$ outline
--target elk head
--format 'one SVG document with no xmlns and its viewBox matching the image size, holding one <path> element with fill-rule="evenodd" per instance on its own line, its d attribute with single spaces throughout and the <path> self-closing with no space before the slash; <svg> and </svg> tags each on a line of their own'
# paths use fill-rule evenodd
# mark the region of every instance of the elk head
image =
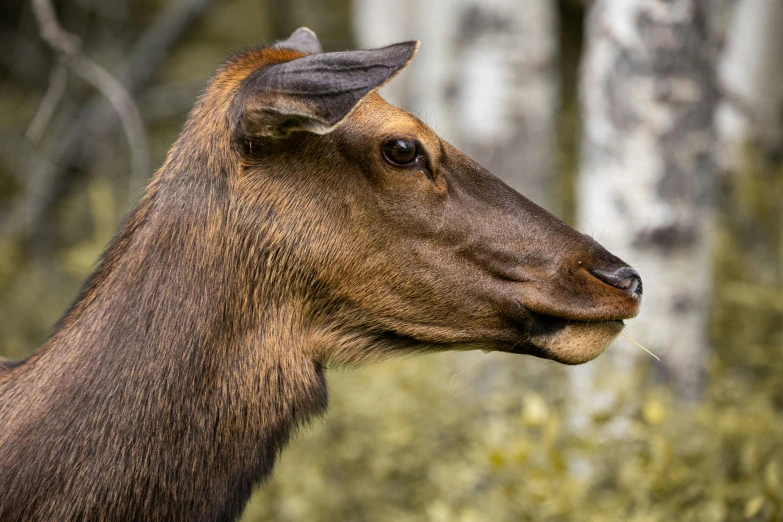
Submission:
<svg viewBox="0 0 783 522">
<path fill-rule="evenodd" d="M 375 50 L 323 53 L 313 32 L 301 29 L 269 51 L 266 63 L 244 78 L 231 104 L 230 125 L 234 142 L 241 151 L 243 168 L 234 196 L 241 211 L 237 232 L 249 246 L 248 266 L 255 267 L 255 280 L 275 281 L 304 304 L 316 348 L 314 356 L 324 360 L 355 361 L 404 350 L 481 349 L 530 354 L 570 364 L 583 363 L 599 355 L 623 329 L 623 321 L 639 312 L 642 290 L 640 275 L 589 237 L 579 233 L 518 193 L 446 142 L 416 117 L 383 101 L 374 91 L 405 67 L 417 51 L 418 42 L 402 43 Z"/>
</svg>

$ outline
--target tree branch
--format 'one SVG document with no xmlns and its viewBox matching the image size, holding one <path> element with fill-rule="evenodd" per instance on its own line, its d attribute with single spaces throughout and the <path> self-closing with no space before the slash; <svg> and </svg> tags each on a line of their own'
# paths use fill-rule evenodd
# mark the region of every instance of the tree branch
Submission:
<svg viewBox="0 0 783 522">
<path fill-rule="evenodd" d="M 32 143 L 36 143 L 40 140 L 54 113 L 57 106 L 65 91 L 67 80 L 67 67 L 63 60 L 59 60 L 50 77 L 50 82 L 36 113 L 25 134 L 25 135 Z"/>
<path fill-rule="evenodd" d="M 149 160 L 147 140 L 142 119 L 132 97 L 123 84 L 102 67 L 81 52 L 81 42 L 78 37 L 67 32 L 60 26 L 50 0 L 32 0 L 32 7 L 40 28 L 42 38 L 56 51 L 61 53 L 64 61 L 76 74 L 95 87 L 110 102 L 120 119 L 131 152 L 131 182 L 143 180 L 147 175 L 149 168 Z"/>
<path fill-rule="evenodd" d="M 28 242 L 41 226 L 60 193 L 72 186 L 70 173 L 74 167 L 84 164 L 95 146 L 97 137 L 111 134 L 118 123 L 112 116 L 113 111 L 101 94 L 85 104 L 78 114 L 68 120 L 61 128 L 67 130 L 55 144 L 35 173 L 37 189 L 25 187 L 23 192 L 14 202 L 0 225 L 0 232 L 5 235 L 21 236 Z M 131 94 L 148 83 L 173 46 L 183 37 L 187 29 L 215 0 L 178 0 L 169 3 L 133 46 L 130 57 L 117 75 Z"/>
</svg>

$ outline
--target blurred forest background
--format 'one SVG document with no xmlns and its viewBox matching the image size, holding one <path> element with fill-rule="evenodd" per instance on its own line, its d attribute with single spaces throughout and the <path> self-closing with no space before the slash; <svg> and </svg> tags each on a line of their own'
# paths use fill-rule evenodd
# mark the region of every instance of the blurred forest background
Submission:
<svg viewBox="0 0 783 522">
<path fill-rule="evenodd" d="M 783 520 L 783 2 L 775 0 L 189 0 L 4 0 L 0 5 L 0 349 L 0 355 L 23 358 L 45 339 L 170 147 L 197 93 L 215 66 L 238 48 L 287 37 L 299 25 L 315 29 L 327 51 L 377 46 L 409 38 L 423 41 L 415 63 L 382 92 L 526 195 L 593 237 L 642 272 L 646 299 L 640 317 L 630 322 L 626 332 L 661 358 L 660 362 L 621 337 L 598 361 L 573 368 L 531 358 L 500 354 L 446 353 L 354 370 L 330 369 L 331 410 L 325 419 L 304 430 L 280 460 L 273 479 L 259 490 L 245 513 L 245 521 L 686 521 Z M 52 31 L 54 15 L 67 33 Z"/>
</svg>

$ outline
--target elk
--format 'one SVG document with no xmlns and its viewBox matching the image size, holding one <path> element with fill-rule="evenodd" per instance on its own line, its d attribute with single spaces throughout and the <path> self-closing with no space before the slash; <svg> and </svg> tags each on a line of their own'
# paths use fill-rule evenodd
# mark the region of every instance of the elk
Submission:
<svg viewBox="0 0 783 522">
<path fill-rule="evenodd" d="M 640 275 L 596 243 L 529 201 L 444 141 L 417 118 L 387 103 L 375 91 L 411 62 L 419 43 L 405 42 L 374 50 L 324 53 L 314 33 L 302 27 L 286 41 L 240 53 L 220 66 L 195 104 L 175 145 L 80 293 L 49 339 L 25 361 L 0 363 L 0 520 L 232 520 L 240 515 L 253 487 L 268 476 L 295 427 L 326 411 L 325 366 L 375 361 L 399 354 L 461 349 L 484 349 L 534 355 L 572 365 L 598 357 L 639 309 L 642 291 Z"/>
</svg>

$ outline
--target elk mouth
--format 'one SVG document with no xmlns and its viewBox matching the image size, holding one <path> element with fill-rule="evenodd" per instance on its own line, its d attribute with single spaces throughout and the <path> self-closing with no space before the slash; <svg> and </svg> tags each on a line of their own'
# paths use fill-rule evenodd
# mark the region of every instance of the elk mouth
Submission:
<svg viewBox="0 0 783 522">
<path fill-rule="evenodd" d="M 585 363 L 599 356 L 616 338 L 625 326 L 623 320 L 617 319 L 595 320 L 577 320 L 533 312 L 527 309 L 524 324 L 527 333 L 526 342 L 520 344 L 508 351 L 512 353 L 522 353 L 553 360 L 565 364 L 573 365 Z"/>
<path fill-rule="evenodd" d="M 640 275 L 628 265 L 621 264 L 619 268 L 608 270 L 587 270 L 582 267 L 566 272 L 566 281 L 558 285 L 532 285 L 525 289 L 524 298 L 514 298 L 517 307 L 512 316 L 518 331 L 525 335 L 524 340 L 509 351 L 513 353 L 523 353 L 557 361 L 566 364 L 582 364 L 598 357 L 617 337 L 625 326 L 623 319 L 630 319 L 639 313 L 642 295 L 642 287 Z"/>
</svg>

